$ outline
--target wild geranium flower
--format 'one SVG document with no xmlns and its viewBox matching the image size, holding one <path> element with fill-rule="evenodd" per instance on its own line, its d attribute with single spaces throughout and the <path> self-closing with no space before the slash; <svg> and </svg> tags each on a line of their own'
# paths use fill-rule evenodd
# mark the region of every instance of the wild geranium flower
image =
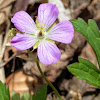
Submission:
<svg viewBox="0 0 100 100">
<path fill-rule="evenodd" d="M 60 58 L 61 54 L 59 49 L 58 48 L 54 43 L 53 41 L 56 41 L 61 42 L 67 44 L 69 44 L 71 42 L 74 35 L 74 30 L 72 25 L 70 21 L 64 21 L 59 23 L 55 25 L 54 24 L 54 23 L 58 16 L 58 9 L 56 5 L 47 3 L 46 3 L 39 5 L 38 13 L 38 17 L 36 23 L 35 25 L 35 23 L 28 13 L 24 11 L 21 11 L 17 12 L 11 20 L 14 25 L 18 30 L 22 32 L 23 33 L 18 33 L 12 38 L 11 45 L 15 47 L 16 49 L 21 50 L 25 50 L 31 48 L 33 45 L 33 47 L 37 47 L 38 46 L 37 50 L 37 54 L 40 61 L 44 64 L 49 64 L 57 62 Z"/>
</svg>

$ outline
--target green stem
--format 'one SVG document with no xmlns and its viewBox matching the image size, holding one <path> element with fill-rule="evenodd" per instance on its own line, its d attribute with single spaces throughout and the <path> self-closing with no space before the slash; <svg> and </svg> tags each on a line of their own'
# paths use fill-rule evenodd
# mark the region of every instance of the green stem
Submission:
<svg viewBox="0 0 100 100">
<path fill-rule="evenodd" d="M 29 55 L 33 60 L 34 61 L 36 62 L 37 60 L 38 59 L 34 57 L 32 53 L 28 48 L 27 50 Z"/>
<path fill-rule="evenodd" d="M 42 76 L 48 84 L 55 92 L 56 94 L 59 98 L 60 100 L 61 98 L 61 97 L 57 90 L 56 89 L 52 84 L 52 83 L 48 81 L 46 77 L 42 71 L 39 64 L 39 61 L 36 62 L 36 63 L 39 70 Z"/>
<path fill-rule="evenodd" d="M 48 84 L 55 92 L 59 99 L 62 100 L 60 95 L 56 89 L 52 84 L 52 83 L 48 81 L 46 77 L 42 71 L 40 67 L 38 57 L 37 59 L 33 57 L 32 56 L 32 52 L 31 54 L 30 50 L 27 50 L 29 54 L 33 59 L 36 63 L 39 71 L 40 71 L 40 72 L 42 76 Z"/>
</svg>

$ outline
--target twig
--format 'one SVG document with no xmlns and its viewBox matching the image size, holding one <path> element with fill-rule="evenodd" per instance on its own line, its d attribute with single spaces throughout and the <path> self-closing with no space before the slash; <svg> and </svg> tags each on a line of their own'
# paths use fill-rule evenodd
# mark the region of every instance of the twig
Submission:
<svg viewBox="0 0 100 100">
<path fill-rule="evenodd" d="M 14 53 L 8 60 L 0 65 L 0 68 L 4 67 L 7 63 L 13 59 L 17 54 L 18 56 L 18 53 Z"/>
<path fill-rule="evenodd" d="M 8 38 L 8 31 L 10 26 L 10 22 L 8 18 L 7 22 L 8 20 L 8 24 L 6 29 L 6 33 L 3 44 L 2 52 L 1 55 L 2 53 L 1 58 L 3 58 L 4 53 L 6 46 L 6 45 Z"/>
<path fill-rule="evenodd" d="M 9 58 L 8 59 L 8 60 L 4 62 L 0 65 L 0 68 L 4 67 L 5 65 L 15 57 L 18 57 L 24 60 L 33 60 L 28 58 L 24 59 L 26 58 L 22 58 L 18 56 L 16 56 L 24 53 L 25 53 L 27 52 L 23 52 L 19 51 L 15 53 Z"/>
<path fill-rule="evenodd" d="M 1 43 L 0 43 L 1 50 L 0 50 L 0 67 L 3 61 L 2 60 L 6 46 L 5 46 L 7 42 L 8 39 L 8 30 L 10 26 L 10 22 L 9 19 L 6 20 L 8 21 L 7 28 L 6 28 L 6 34 L 4 39 L 3 45 L 2 45 L 2 36 L 1 36 L 1 41 L 0 41 Z M 2 67 L 0 68 L 0 79 L 3 83 L 5 83 L 5 71 L 4 71 L 4 67 Z M 3 47 L 2 47 L 3 46 Z"/>
<path fill-rule="evenodd" d="M 2 42 L 3 36 L 1 32 L 0 37 L 0 53 L 1 53 L 2 47 Z M 1 54 L 0 54 L 0 55 L 1 55 Z"/>
<path fill-rule="evenodd" d="M 15 66 L 15 61 L 16 57 L 14 57 L 13 62 L 13 64 L 11 72 L 14 72 Z"/>
</svg>

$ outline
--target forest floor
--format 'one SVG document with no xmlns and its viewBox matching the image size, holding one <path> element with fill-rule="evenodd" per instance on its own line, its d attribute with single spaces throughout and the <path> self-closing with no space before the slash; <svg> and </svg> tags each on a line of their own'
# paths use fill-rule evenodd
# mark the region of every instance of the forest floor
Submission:
<svg viewBox="0 0 100 100">
<path fill-rule="evenodd" d="M 6 83 L 9 87 L 10 91 L 14 90 L 22 95 L 25 91 L 27 92 L 34 93 L 38 90 L 40 89 L 40 88 L 45 82 L 41 76 L 36 66 L 35 62 L 30 61 L 28 56 L 27 51 L 19 51 L 13 47 L 6 47 L 5 45 L 6 43 L 11 41 L 11 37 L 9 37 L 8 33 L 9 29 L 14 28 L 13 24 L 11 23 L 11 19 L 15 13 L 21 10 L 23 10 L 29 13 L 34 20 L 35 20 L 38 12 L 38 8 L 41 3 L 52 3 L 57 5 L 59 9 L 59 15 L 57 21 L 56 20 L 57 23 L 62 21 L 65 20 L 77 19 L 79 17 L 83 18 L 86 22 L 90 19 L 94 19 L 96 22 L 100 30 L 100 0 L 0 0 L 0 67 L 4 67 L 5 71 L 6 79 Z M 84 58 L 90 61 L 97 66 L 98 66 L 97 60 L 93 51 L 90 45 L 89 44 L 82 35 L 76 32 L 75 31 L 73 40 L 70 44 L 64 45 L 66 44 L 56 42 L 57 45 L 60 49 L 62 55 L 61 56 L 60 60 L 55 64 L 47 65 L 43 65 L 41 62 L 40 65 L 41 67 L 48 80 L 52 82 L 59 92 L 64 100 L 100 100 L 100 89 L 94 86 L 88 84 L 83 80 L 78 79 L 69 72 L 67 68 L 68 65 L 73 63 L 78 62 L 78 58 Z M 54 93 L 50 87 L 48 85 L 48 93 L 47 100 L 53 100 L 52 97 Z M 36 50 L 33 52 L 35 56 L 36 54 Z"/>
</svg>

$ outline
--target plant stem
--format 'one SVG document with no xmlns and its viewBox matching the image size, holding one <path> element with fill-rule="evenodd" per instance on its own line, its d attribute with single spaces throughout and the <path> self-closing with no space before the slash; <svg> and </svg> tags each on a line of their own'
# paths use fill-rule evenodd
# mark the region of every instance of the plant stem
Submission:
<svg viewBox="0 0 100 100">
<path fill-rule="evenodd" d="M 32 54 L 30 50 L 27 50 L 29 54 L 33 59 L 36 63 L 39 71 L 40 71 L 40 72 L 42 76 L 48 84 L 55 92 L 59 99 L 62 100 L 60 95 L 56 89 L 52 84 L 52 83 L 48 81 L 46 77 L 42 71 L 40 67 L 38 57 L 37 59 L 32 57 Z"/>
<path fill-rule="evenodd" d="M 34 61 L 36 62 L 37 60 L 38 59 L 34 57 L 32 53 L 29 49 L 27 49 L 28 53 L 33 60 Z"/>
<path fill-rule="evenodd" d="M 48 81 L 46 77 L 42 71 L 39 64 L 39 61 L 36 62 L 36 63 L 39 70 L 42 76 L 48 84 L 55 92 L 56 94 L 59 98 L 60 100 L 61 98 L 61 97 L 57 90 L 56 89 L 52 84 L 50 81 Z"/>
</svg>

